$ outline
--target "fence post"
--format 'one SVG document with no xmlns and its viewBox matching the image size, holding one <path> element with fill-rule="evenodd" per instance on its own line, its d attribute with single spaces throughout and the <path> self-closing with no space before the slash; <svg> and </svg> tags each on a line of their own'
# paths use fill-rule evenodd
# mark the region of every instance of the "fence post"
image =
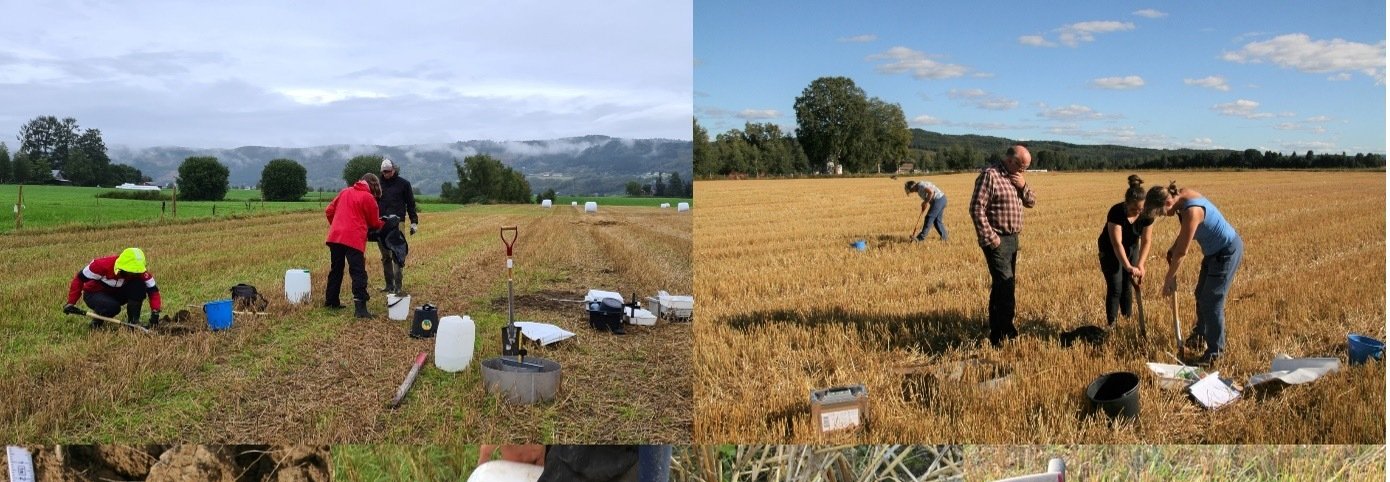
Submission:
<svg viewBox="0 0 1390 482">
<path fill-rule="evenodd" d="M 174 186 L 172 196 L 172 217 L 177 220 L 177 186 Z"/>
<path fill-rule="evenodd" d="M 14 212 L 15 216 L 15 230 L 17 231 L 22 228 L 23 210 L 23 184 L 20 184 L 18 190 L 18 198 L 16 203 Z"/>
</svg>

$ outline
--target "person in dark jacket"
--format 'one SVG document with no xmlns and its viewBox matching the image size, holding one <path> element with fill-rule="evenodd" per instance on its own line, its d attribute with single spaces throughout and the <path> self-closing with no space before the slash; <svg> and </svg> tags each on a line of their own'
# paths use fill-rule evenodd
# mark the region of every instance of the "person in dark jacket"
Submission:
<svg viewBox="0 0 1390 482">
<path fill-rule="evenodd" d="M 364 256 L 368 229 L 381 229 L 385 223 L 380 217 L 376 197 L 381 191 L 379 182 L 374 174 L 368 173 L 353 185 L 343 189 L 324 210 L 330 227 L 326 242 L 330 252 L 330 270 L 326 287 L 325 306 L 334 309 L 343 308 L 339 300 L 345 261 L 350 275 L 356 318 L 372 318 L 366 307 L 366 303 L 369 298 L 367 290 L 368 283 Z"/>
<path fill-rule="evenodd" d="M 412 187 L 409 181 L 399 176 L 399 168 L 389 159 L 383 159 L 380 167 L 381 177 L 380 181 L 381 191 L 378 201 L 379 211 L 382 216 L 394 215 L 402 219 L 410 218 L 410 234 L 414 235 L 418 230 L 418 216 Z M 384 231 L 377 236 L 386 284 L 382 291 L 390 293 L 402 293 L 403 261 L 393 256 L 392 251 L 386 240 L 390 231 Z"/>
<path fill-rule="evenodd" d="M 147 269 L 145 255 L 140 248 L 127 248 L 117 255 L 94 259 L 75 275 L 70 284 L 64 312 L 69 313 L 73 311 L 79 298 L 96 314 L 110 318 L 120 313 L 122 307 L 126 308 L 128 324 L 138 324 L 142 304 L 147 297 L 152 311 L 148 323 L 152 328 L 158 321 L 162 303 L 158 287 L 153 276 Z M 100 328 L 103 324 L 101 320 L 92 319 L 91 328 Z"/>
</svg>

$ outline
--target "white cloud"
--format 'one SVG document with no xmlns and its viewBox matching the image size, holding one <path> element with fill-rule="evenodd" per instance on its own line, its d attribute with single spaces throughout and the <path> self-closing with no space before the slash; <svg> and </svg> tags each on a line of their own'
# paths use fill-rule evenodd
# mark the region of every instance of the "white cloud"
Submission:
<svg viewBox="0 0 1390 482">
<path fill-rule="evenodd" d="M 870 55 L 866 60 L 887 62 L 876 67 L 876 71 L 887 74 L 896 74 L 907 73 L 917 79 L 941 79 L 964 76 L 974 70 L 962 65 L 943 63 L 930 59 L 928 54 L 902 46 L 895 46 L 882 53 Z"/>
<path fill-rule="evenodd" d="M 1208 88 L 1224 92 L 1231 90 L 1225 78 L 1221 76 L 1209 76 L 1197 79 L 1184 78 L 1184 84 Z"/>
<path fill-rule="evenodd" d="M 846 43 L 866 43 L 876 41 L 878 37 L 873 34 L 862 34 L 864 35 L 859 35 L 847 37 L 842 37 L 836 40 L 839 42 Z"/>
<path fill-rule="evenodd" d="M 1269 63 L 1309 73 L 1344 73 L 1359 72 L 1372 78 L 1379 84 L 1383 84 L 1385 79 L 1386 42 L 1382 40 L 1376 44 L 1359 43 L 1336 38 L 1329 40 L 1313 40 L 1306 34 L 1299 33 L 1281 35 L 1265 41 L 1246 44 L 1241 50 L 1222 54 L 1224 60 L 1240 63 Z"/>
<path fill-rule="evenodd" d="M 734 116 L 740 118 L 751 121 L 751 120 L 772 119 L 780 117 L 781 113 L 775 109 L 744 109 Z"/>
<path fill-rule="evenodd" d="M 1153 9 L 1143 9 L 1134 12 L 1131 14 L 1138 16 L 1153 19 L 1164 18 L 1169 14 Z"/>
<path fill-rule="evenodd" d="M 1094 41 L 1097 34 L 1131 30 L 1135 28 L 1134 24 L 1129 22 L 1109 21 L 1088 21 L 1067 25 L 1058 29 L 1058 38 L 1061 43 L 1074 48 L 1081 43 Z"/>
<path fill-rule="evenodd" d="M 1166 135 L 1140 133 L 1132 126 L 1111 126 L 1094 129 L 1085 129 L 1075 124 L 1063 124 L 1049 127 L 1047 133 L 1056 136 L 1068 136 L 1105 144 L 1110 144 L 1150 148 L 1168 148 L 1189 147 Z"/>
<path fill-rule="evenodd" d="M 1000 96 L 991 94 L 981 89 L 975 88 L 969 89 L 952 89 L 946 94 L 949 98 L 962 101 L 969 105 L 982 109 L 991 110 L 1010 110 L 1018 107 L 1019 101 Z"/>
<path fill-rule="evenodd" d="M 372 143 L 412 144 L 473 139 L 538 139 L 603 134 L 617 137 L 689 139 L 694 58 L 690 3 L 674 2 L 564 2 L 540 10 L 510 3 L 425 0 L 382 8 L 348 2 L 328 8 L 295 2 L 252 0 L 191 6 L 175 2 L 140 2 L 118 5 L 70 0 L 5 6 L 5 33 L 0 40 L 0 103 L 6 112 L 49 112 L 77 117 L 85 127 L 100 128 L 108 145 L 180 145 L 192 147 L 283 146 Z M 390 32 L 412 32 L 411 36 L 361 34 L 343 25 L 390 25 Z M 622 28 L 599 31 L 575 18 L 601 18 Z M 453 27 L 470 24 L 463 34 Z"/>
<path fill-rule="evenodd" d="M 1274 114 L 1266 112 L 1256 112 L 1261 103 L 1255 101 L 1244 99 L 1239 99 L 1233 102 L 1213 105 L 1211 109 L 1222 115 L 1236 117 L 1242 117 L 1248 119 L 1261 119 L 1274 117 Z"/>
<path fill-rule="evenodd" d="M 1282 122 L 1271 126 L 1275 129 L 1280 130 L 1291 130 L 1306 131 L 1318 134 L 1326 133 L 1327 129 L 1322 124 L 1332 119 L 1325 116 L 1313 116 L 1301 122 Z"/>
<path fill-rule="evenodd" d="M 1281 141 L 1279 145 L 1284 149 L 1299 151 L 1311 150 L 1324 153 L 1338 151 L 1336 143 L 1325 141 Z"/>
<path fill-rule="evenodd" d="M 971 99 L 980 98 L 988 96 L 987 92 L 981 89 L 975 88 L 969 89 L 953 89 L 948 92 L 948 97 L 955 99 Z"/>
<path fill-rule="evenodd" d="M 1135 28 L 1134 23 L 1115 21 L 1086 21 L 1065 25 L 1055 29 L 1057 41 L 1070 47 L 1076 47 L 1081 43 L 1094 41 L 1097 34 L 1131 30 Z M 1017 38 L 1019 44 L 1037 47 L 1053 47 L 1058 45 L 1041 35 L 1024 35 Z"/>
<path fill-rule="evenodd" d="M 1203 137 L 1198 137 L 1200 138 L 1195 138 L 1190 141 L 1192 145 L 1203 146 L 1210 146 L 1213 144 L 1213 140 L 1211 138 Z"/>
<path fill-rule="evenodd" d="M 942 120 L 929 115 L 920 115 L 912 119 L 912 123 L 915 125 L 942 125 L 947 123 Z"/>
<path fill-rule="evenodd" d="M 1122 77 L 1108 77 L 1095 79 L 1091 81 L 1091 85 L 1100 88 L 1116 90 L 1126 90 L 1139 88 L 1145 85 L 1145 81 L 1140 76 L 1134 75 Z"/>
<path fill-rule="evenodd" d="M 1018 41 L 1021 45 L 1044 47 L 1054 47 L 1056 44 L 1047 40 L 1042 35 L 1027 35 L 1018 37 Z"/>
<path fill-rule="evenodd" d="M 1048 108 L 1044 103 L 1040 108 L 1038 116 L 1052 120 L 1063 120 L 1067 121 L 1086 120 L 1096 120 L 1117 117 L 1100 113 L 1085 105 L 1075 104 L 1054 108 Z"/>
<path fill-rule="evenodd" d="M 349 89 L 284 88 L 274 90 L 297 103 L 308 105 L 319 105 L 332 103 L 350 99 L 383 99 L 391 96 L 382 93 L 365 90 Z"/>
<path fill-rule="evenodd" d="M 1352 79 L 1352 74 L 1345 72 L 1335 74 L 1326 78 L 1329 80 L 1334 81 L 1348 81 Z"/>
</svg>

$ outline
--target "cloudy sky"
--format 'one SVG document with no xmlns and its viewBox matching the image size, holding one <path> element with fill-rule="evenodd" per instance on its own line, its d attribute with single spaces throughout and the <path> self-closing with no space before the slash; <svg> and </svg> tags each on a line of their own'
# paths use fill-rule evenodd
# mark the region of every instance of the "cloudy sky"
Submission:
<svg viewBox="0 0 1390 482">
<path fill-rule="evenodd" d="M 1083 144 L 1113 144 L 1160 148 L 1253 148 L 1286 152 L 1386 152 L 1385 2 L 1356 0 L 1313 2 L 1063 2 L 1038 8 L 1036 2 L 840 2 L 797 0 L 695 6 L 695 108 L 697 118 L 713 135 L 752 122 L 773 122 L 790 132 L 795 128 L 794 98 L 820 76 L 849 76 L 869 95 L 900 104 L 911 126 L 951 134 L 981 134 L 1027 140 L 1059 140 Z"/>
<path fill-rule="evenodd" d="M 482 139 L 527 140 L 598 134 L 620 137 L 690 139 L 692 84 L 692 7 L 690 1 L 598 0 L 549 2 L 520 0 L 374 2 L 352 1 L 125 2 L 0 0 L 0 138 L 14 150 L 19 127 L 36 115 L 74 116 L 83 128 L 100 128 L 108 145 L 214 147 L 257 145 L 296 147 L 341 143 L 406 144 Z"/>
</svg>

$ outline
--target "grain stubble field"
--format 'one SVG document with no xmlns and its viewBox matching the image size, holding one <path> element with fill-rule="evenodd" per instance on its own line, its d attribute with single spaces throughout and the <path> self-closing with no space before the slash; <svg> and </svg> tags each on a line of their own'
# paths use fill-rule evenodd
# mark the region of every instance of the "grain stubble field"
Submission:
<svg viewBox="0 0 1390 482">
<path fill-rule="evenodd" d="M 999 350 L 984 346 L 989 278 L 967 213 L 974 173 L 913 177 L 932 180 L 948 194 L 949 242 L 909 243 L 908 236 L 920 223 L 917 198 L 903 196 L 902 179 L 879 178 L 701 182 L 696 185 L 695 294 L 701 300 L 702 322 L 695 327 L 696 441 L 708 443 L 824 442 L 895 443 L 1383 443 L 1385 372 L 1382 363 L 1347 368 L 1309 386 L 1253 394 L 1215 413 L 1199 408 L 1179 392 L 1161 391 L 1146 375 L 1145 361 L 1169 362 L 1173 336 L 1171 316 L 1155 282 L 1145 285 L 1149 340 L 1139 340 L 1135 321 L 1121 319 L 1105 346 L 1062 349 L 1056 334 L 1085 324 L 1104 325 L 1103 286 L 1094 245 L 1107 209 L 1122 198 L 1127 173 L 1032 173 L 1028 179 L 1038 194 L 1038 206 L 1028 212 L 1019 255 L 1017 324 L 1023 337 Z M 1227 304 L 1229 354 L 1216 368 L 1239 382 L 1267 369 L 1274 355 L 1345 357 L 1347 332 L 1385 338 L 1385 177 L 1381 172 L 1140 172 L 1150 186 L 1174 179 L 1209 196 L 1246 240 L 1247 251 Z M 862 383 L 870 390 L 867 431 L 822 439 L 812 428 L 806 395 L 815 388 Z M 1084 386 L 1100 374 L 1118 369 L 1142 374 L 1139 422 L 1111 424 L 1085 414 Z M 1002 363 L 1015 380 L 994 393 L 967 384 L 937 383 L 904 391 L 903 368 L 973 359 Z M 1193 248 L 1180 272 L 1178 302 L 1185 331 L 1194 319 L 1192 292 L 1201 254 Z M 1158 223 L 1147 267 L 1152 278 L 1160 277 L 1167 264 L 1161 258 L 1178 230 L 1171 217 Z M 866 239 L 870 248 L 860 253 L 847 247 L 855 239 Z"/>
</svg>

